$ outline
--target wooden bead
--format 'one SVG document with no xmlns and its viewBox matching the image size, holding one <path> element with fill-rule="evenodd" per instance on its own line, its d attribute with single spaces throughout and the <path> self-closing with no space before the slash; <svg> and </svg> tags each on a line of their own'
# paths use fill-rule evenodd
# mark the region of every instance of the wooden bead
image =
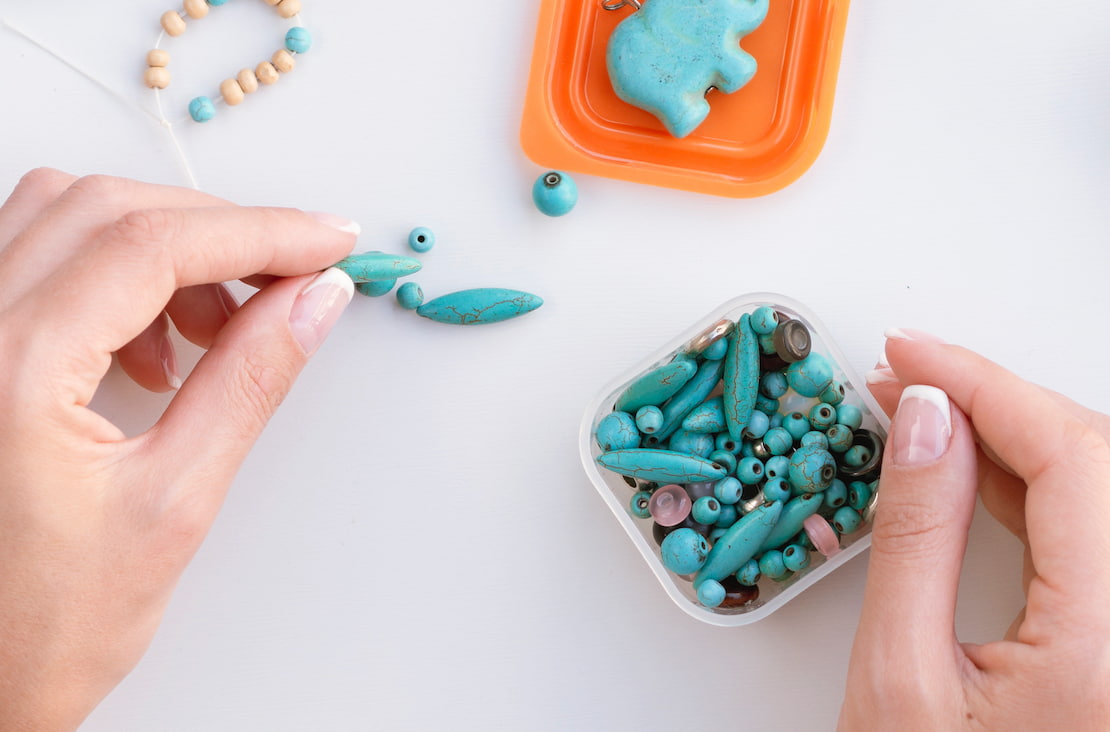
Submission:
<svg viewBox="0 0 1110 732">
<path fill-rule="evenodd" d="M 271 6 L 274 6 L 281 2 L 281 0 L 265 0 L 266 3 Z"/>
<path fill-rule="evenodd" d="M 209 8 L 208 3 L 204 0 L 184 0 L 183 6 L 186 13 L 190 18 L 197 19 L 203 18 L 208 14 Z"/>
<path fill-rule="evenodd" d="M 174 37 L 179 36 L 185 32 L 186 28 L 186 22 L 177 11 L 167 11 L 161 17 L 161 25 L 165 32 L 170 36 Z"/>
<path fill-rule="evenodd" d="M 237 81 L 240 87 L 245 94 L 249 94 L 254 92 L 258 89 L 259 81 L 253 70 L 249 69 L 242 69 L 237 76 Z"/>
<path fill-rule="evenodd" d="M 282 0 L 277 4 L 276 8 L 281 18 L 290 18 L 298 14 L 301 10 L 301 0 Z"/>
<path fill-rule="evenodd" d="M 228 106 L 235 106 L 241 103 L 244 98 L 244 92 L 236 79 L 226 79 L 221 83 L 219 88 L 221 95 Z"/>
<path fill-rule="evenodd" d="M 279 49 L 273 56 L 271 61 L 274 67 L 281 73 L 288 73 L 294 69 L 296 62 L 292 54 L 285 49 Z"/>
<path fill-rule="evenodd" d="M 146 60 L 149 67 L 167 67 L 170 60 L 170 56 L 168 52 L 162 49 L 152 49 L 147 53 Z"/>
<path fill-rule="evenodd" d="M 170 82 L 170 73 L 168 69 L 163 66 L 151 66 L 146 69 L 143 78 L 144 82 L 147 87 L 153 89 L 163 89 L 167 88 Z"/>
<path fill-rule="evenodd" d="M 255 73 L 259 82 L 263 85 L 270 85 L 276 83 L 279 78 L 278 72 L 274 65 L 269 62 L 262 62 L 255 68 Z"/>
</svg>

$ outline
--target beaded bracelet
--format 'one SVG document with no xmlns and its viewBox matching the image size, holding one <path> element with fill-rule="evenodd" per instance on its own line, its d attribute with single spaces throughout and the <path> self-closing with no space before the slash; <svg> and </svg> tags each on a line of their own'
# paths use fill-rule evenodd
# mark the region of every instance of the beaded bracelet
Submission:
<svg viewBox="0 0 1110 732">
<path fill-rule="evenodd" d="M 253 93 L 262 85 L 271 85 L 277 82 L 281 73 L 288 73 L 295 68 L 295 55 L 305 53 L 310 49 L 312 41 L 310 32 L 298 23 L 302 0 L 264 0 L 269 5 L 274 6 L 282 18 L 293 19 L 296 24 L 285 34 L 284 47 L 275 52 L 270 60 L 262 62 L 254 69 L 242 69 L 236 77 L 227 79 L 220 84 L 218 98 L 231 107 L 240 104 L 247 94 Z M 143 77 L 146 86 L 155 90 L 156 95 L 170 84 L 169 53 L 159 47 L 165 34 L 175 38 L 186 31 L 186 18 L 201 19 L 209 13 L 209 6 L 225 5 L 229 0 L 184 0 L 182 11 L 168 11 L 161 16 L 162 33 L 152 50 L 146 55 L 147 67 Z M 195 122 L 207 122 L 215 116 L 216 110 L 212 97 L 202 95 L 191 100 L 188 107 L 189 115 Z"/>
</svg>

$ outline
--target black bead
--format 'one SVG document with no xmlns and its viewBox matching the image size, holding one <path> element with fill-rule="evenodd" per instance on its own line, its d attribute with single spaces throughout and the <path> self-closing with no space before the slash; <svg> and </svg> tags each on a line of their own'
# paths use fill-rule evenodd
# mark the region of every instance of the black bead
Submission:
<svg viewBox="0 0 1110 732">
<path fill-rule="evenodd" d="M 869 482 L 878 477 L 882 462 L 884 443 L 881 437 L 873 431 L 865 429 L 858 429 L 853 434 L 853 446 L 861 445 L 869 450 L 871 454 L 871 458 L 861 466 L 853 467 L 840 463 L 838 473 L 839 477 L 846 482 L 860 480 Z"/>
</svg>

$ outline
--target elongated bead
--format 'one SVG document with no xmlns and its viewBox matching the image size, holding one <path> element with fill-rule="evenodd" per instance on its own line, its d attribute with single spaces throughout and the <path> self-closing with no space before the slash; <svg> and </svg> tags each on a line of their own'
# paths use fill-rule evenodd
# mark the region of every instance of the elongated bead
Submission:
<svg viewBox="0 0 1110 732">
<path fill-rule="evenodd" d="M 726 429 L 726 423 L 722 398 L 718 396 L 707 400 L 693 409 L 684 419 L 682 423 L 682 428 L 691 432 L 706 433 L 719 433 Z"/>
<path fill-rule="evenodd" d="M 664 417 L 663 426 L 650 438 L 659 441 L 664 440 L 679 427 L 687 414 L 695 407 L 706 399 L 718 383 L 724 365 L 722 361 L 704 361 L 698 369 L 695 375 L 669 400 L 661 407 Z"/>
<path fill-rule="evenodd" d="M 346 273 L 355 283 L 366 282 L 374 280 L 388 280 L 413 274 L 421 269 L 422 265 L 419 259 L 378 252 L 369 252 L 348 257 L 333 265 Z"/>
<path fill-rule="evenodd" d="M 623 391 L 616 401 L 614 409 L 630 412 L 634 413 L 643 406 L 662 404 L 671 397 L 689 381 L 697 371 L 697 365 L 691 359 L 681 358 L 653 369 L 635 380 Z"/>
<path fill-rule="evenodd" d="M 751 412 L 755 407 L 758 391 L 760 371 L 758 339 L 751 327 L 750 314 L 744 313 L 739 320 L 731 347 L 725 359 L 723 401 L 725 416 L 729 432 L 735 439 L 740 439 L 748 423 Z"/>
<path fill-rule="evenodd" d="M 635 448 L 610 451 L 597 456 L 596 460 L 601 466 L 618 473 L 650 482 L 669 483 L 699 483 L 720 480 L 727 475 L 723 467 L 704 458 L 665 450 L 646 448 Z"/>
<path fill-rule="evenodd" d="M 782 503 L 774 502 L 760 506 L 738 520 L 713 546 L 705 563 L 695 576 L 694 583 L 695 587 L 707 580 L 720 580 L 737 571 L 747 562 L 754 557 L 759 547 L 770 533 L 778 520 L 783 508 Z"/>
<path fill-rule="evenodd" d="M 805 519 L 816 513 L 823 503 L 822 497 L 817 494 L 808 494 L 791 499 L 784 507 L 777 523 L 759 547 L 760 552 L 777 548 L 787 543 L 802 529 Z"/>
<path fill-rule="evenodd" d="M 503 288 L 477 288 L 452 293 L 438 297 L 417 308 L 417 314 L 437 322 L 458 325 L 478 325 L 498 322 L 524 315 L 540 307 L 544 303 L 541 297 L 525 292 Z"/>
</svg>

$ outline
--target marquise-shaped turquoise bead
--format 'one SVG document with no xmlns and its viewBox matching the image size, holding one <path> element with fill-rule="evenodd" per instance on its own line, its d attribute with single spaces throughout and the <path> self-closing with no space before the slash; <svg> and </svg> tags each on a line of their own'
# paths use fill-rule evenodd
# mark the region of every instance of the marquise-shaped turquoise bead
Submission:
<svg viewBox="0 0 1110 732">
<path fill-rule="evenodd" d="M 727 474 L 726 468 L 705 458 L 668 450 L 648 448 L 634 448 L 606 452 L 597 456 L 596 461 L 602 466 L 614 472 L 647 481 L 665 484 L 678 484 L 712 482 L 724 478 Z"/>
<path fill-rule="evenodd" d="M 785 505 L 774 529 L 766 536 L 759 548 L 760 552 L 780 547 L 786 544 L 801 530 L 805 519 L 816 513 L 823 504 L 823 497 L 818 494 L 805 494 L 791 500 Z"/>
<path fill-rule="evenodd" d="M 419 259 L 380 252 L 368 252 L 347 257 L 333 266 L 345 272 L 356 284 L 380 280 L 393 280 L 416 273 L 421 269 L 422 265 Z"/>
<path fill-rule="evenodd" d="M 737 326 L 735 336 L 725 360 L 722 397 L 725 417 L 730 435 L 735 439 L 741 439 L 743 431 L 746 427 L 757 400 L 760 375 L 760 366 L 758 338 L 751 326 L 749 313 L 741 316 Z"/>
<path fill-rule="evenodd" d="M 652 405 L 658 406 L 662 404 L 684 386 L 697 371 L 697 365 L 691 359 L 679 359 L 651 370 L 637 379 L 624 390 L 614 405 L 615 410 L 634 413 L 642 407 Z"/>
<path fill-rule="evenodd" d="M 783 503 L 773 502 L 758 507 L 734 523 L 714 544 L 705 563 L 695 576 L 694 587 L 698 586 L 707 579 L 720 580 L 737 571 L 755 555 L 773 529 L 783 509 Z"/>
<path fill-rule="evenodd" d="M 476 288 L 443 295 L 425 303 L 416 310 L 417 314 L 436 322 L 460 325 L 470 325 L 494 323 L 524 315 L 540 307 L 544 303 L 541 297 L 525 292 L 502 288 Z"/>
</svg>

